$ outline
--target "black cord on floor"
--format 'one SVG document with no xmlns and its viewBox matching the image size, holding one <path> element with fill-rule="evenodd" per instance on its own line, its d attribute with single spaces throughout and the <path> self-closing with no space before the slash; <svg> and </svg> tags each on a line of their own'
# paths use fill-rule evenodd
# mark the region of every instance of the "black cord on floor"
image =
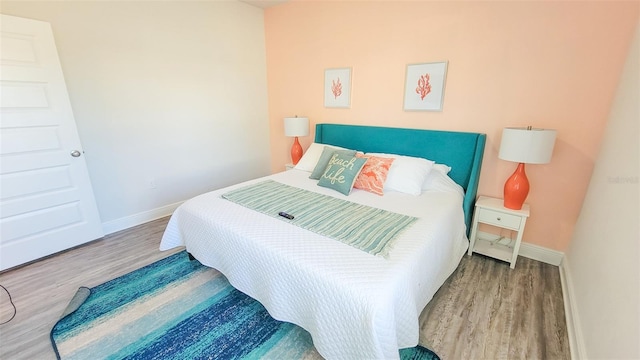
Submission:
<svg viewBox="0 0 640 360">
<path fill-rule="evenodd" d="M 2 325 L 6 324 L 12 320 L 13 320 L 16 315 L 17 311 L 15 304 L 13 303 L 11 295 L 7 288 L 0 284 L 0 288 L 1 287 L 6 291 L 9 298 L 10 304 L 12 305 L 13 309 L 13 314 L 10 319 L 1 323 L 0 324 L 1 325 Z"/>
</svg>

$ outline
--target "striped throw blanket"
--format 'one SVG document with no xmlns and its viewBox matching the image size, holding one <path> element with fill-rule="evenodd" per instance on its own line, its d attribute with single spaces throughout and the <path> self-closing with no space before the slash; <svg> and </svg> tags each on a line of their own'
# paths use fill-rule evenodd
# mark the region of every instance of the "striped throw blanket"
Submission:
<svg viewBox="0 0 640 360">
<path fill-rule="evenodd" d="M 400 234 L 404 230 L 415 222 L 417 218 L 359 204 L 287 185 L 270 180 L 261 182 L 227 192 L 221 196 L 228 200 L 248 208 L 285 221 L 318 234 L 337 240 L 370 254 L 387 257 L 394 241 Z M 295 216 L 292 220 L 279 216 L 280 211 Z"/>
</svg>

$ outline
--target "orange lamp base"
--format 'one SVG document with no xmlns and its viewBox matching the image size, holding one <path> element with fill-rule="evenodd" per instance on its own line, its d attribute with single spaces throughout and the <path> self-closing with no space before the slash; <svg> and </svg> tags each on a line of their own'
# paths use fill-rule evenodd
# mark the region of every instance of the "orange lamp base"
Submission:
<svg viewBox="0 0 640 360">
<path fill-rule="evenodd" d="M 515 210 L 521 210 L 529 191 L 529 182 L 526 176 L 524 163 L 519 163 L 518 167 L 505 183 L 504 188 L 504 207 Z"/>
<path fill-rule="evenodd" d="M 303 150 L 298 140 L 298 137 L 295 137 L 295 139 L 291 149 L 291 157 L 293 165 L 297 164 L 301 158 L 303 154 Z"/>
</svg>

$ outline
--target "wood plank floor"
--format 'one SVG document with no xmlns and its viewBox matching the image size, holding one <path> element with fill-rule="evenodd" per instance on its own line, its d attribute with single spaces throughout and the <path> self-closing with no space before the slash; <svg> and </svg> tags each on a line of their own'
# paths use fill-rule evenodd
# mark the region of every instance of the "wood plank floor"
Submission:
<svg viewBox="0 0 640 360">
<path fill-rule="evenodd" d="M 420 343 L 434 350 L 443 359 L 570 359 L 558 268 L 521 257 L 515 269 L 511 270 L 507 264 L 480 256 L 464 257 L 459 267 L 421 314 Z M 9 290 L 17 309 L 17 316 L 8 323 L 0 326 L 0 359 L 55 359 L 48 333 L 79 286 L 92 287 L 169 255 L 176 251 L 160 252 L 158 246 L 168 218 L 164 218 L 107 236 L 103 239 L 0 274 L 0 283 Z M 6 321 L 12 313 L 7 294 L 0 288 L 0 322 Z"/>
<path fill-rule="evenodd" d="M 510 269 L 509 264 L 475 254 L 471 257 L 465 255 L 458 268 L 439 290 L 420 316 L 421 329 L 420 343 L 432 349 L 444 359 L 570 359 L 569 346 L 559 271 L 558 267 L 519 257 L 515 269 Z"/>
</svg>

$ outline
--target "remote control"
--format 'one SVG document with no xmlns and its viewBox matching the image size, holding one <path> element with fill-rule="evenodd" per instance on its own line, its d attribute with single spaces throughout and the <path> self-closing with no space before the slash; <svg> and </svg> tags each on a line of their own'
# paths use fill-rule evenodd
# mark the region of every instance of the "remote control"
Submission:
<svg viewBox="0 0 640 360">
<path fill-rule="evenodd" d="M 290 220 L 294 219 L 294 216 L 286 213 L 284 212 L 279 212 L 279 216 L 281 216 Z"/>
</svg>

